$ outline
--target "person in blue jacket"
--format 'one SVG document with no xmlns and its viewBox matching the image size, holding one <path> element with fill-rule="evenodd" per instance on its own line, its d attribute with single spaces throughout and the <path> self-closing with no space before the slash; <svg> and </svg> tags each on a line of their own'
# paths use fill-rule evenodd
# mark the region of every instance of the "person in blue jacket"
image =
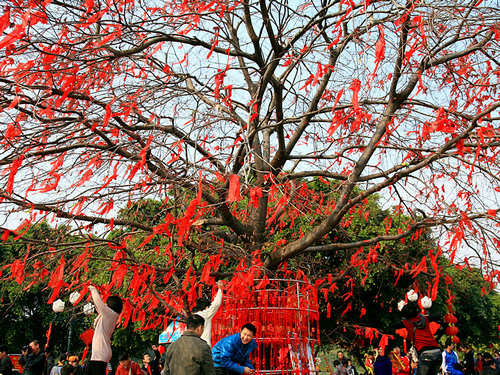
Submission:
<svg viewBox="0 0 500 375">
<path fill-rule="evenodd" d="M 380 347 L 379 349 L 378 347 L 378 355 L 376 358 L 374 365 L 374 374 L 377 375 L 392 375 L 392 363 L 389 358 L 385 355 L 385 348 Z"/>
<path fill-rule="evenodd" d="M 217 375 L 248 374 L 254 374 L 255 372 L 254 368 L 250 361 L 249 356 L 252 351 L 258 346 L 254 338 L 256 334 L 256 328 L 252 323 L 247 323 L 241 328 L 241 332 L 224 338 L 217 342 L 212 349 L 212 355 L 215 368 Z"/>
</svg>

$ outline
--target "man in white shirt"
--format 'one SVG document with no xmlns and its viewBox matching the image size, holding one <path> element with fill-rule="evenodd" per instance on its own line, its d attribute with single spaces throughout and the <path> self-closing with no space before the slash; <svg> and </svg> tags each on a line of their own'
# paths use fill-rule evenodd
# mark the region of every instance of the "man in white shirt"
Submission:
<svg viewBox="0 0 500 375">
<path fill-rule="evenodd" d="M 201 337 L 211 348 L 211 337 L 212 319 L 215 315 L 221 305 L 223 293 L 222 294 L 223 283 L 220 279 L 216 284 L 218 288 L 217 293 L 211 304 L 206 308 L 200 311 L 196 311 L 199 309 L 193 309 L 193 314 L 201 316 L 204 320 L 204 329 Z"/>
<path fill-rule="evenodd" d="M 92 349 L 91 358 L 88 364 L 88 375 L 105 375 L 106 371 L 106 367 L 112 356 L 111 343 L 111 337 L 116 325 L 119 316 L 123 308 L 123 303 L 119 296 L 110 296 L 107 300 L 106 304 L 103 302 L 99 293 L 95 287 L 91 285 L 89 288 L 98 315 L 94 322 L 94 333 L 92 341 Z"/>
</svg>

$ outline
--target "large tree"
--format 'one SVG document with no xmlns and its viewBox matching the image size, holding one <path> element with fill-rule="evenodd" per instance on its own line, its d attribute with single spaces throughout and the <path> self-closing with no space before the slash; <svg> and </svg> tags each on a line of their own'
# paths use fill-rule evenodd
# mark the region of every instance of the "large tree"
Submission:
<svg viewBox="0 0 500 375">
<path fill-rule="evenodd" d="M 2 135 L 0 208 L 5 216 L 4 237 L 22 238 L 22 232 L 38 220 L 67 221 L 72 235 L 82 239 L 78 244 L 64 237 L 30 246 L 27 257 L 20 256 L 6 271 L 6 277 L 43 279 L 41 269 L 50 268 L 49 285 L 55 298 L 64 288 L 75 289 L 88 281 L 84 275 L 88 264 L 115 272 L 110 280 L 99 280 L 108 290 L 120 288 L 124 279 L 129 282 L 134 319 L 149 325 L 149 315 L 164 308 L 177 310 L 194 299 L 192 287 L 200 280 L 208 283 L 223 261 L 229 273 L 252 265 L 270 274 L 303 253 L 356 254 L 349 266 L 361 269 L 377 261 L 381 243 L 412 241 L 432 229 L 440 244 L 417 263 L 394 265 L 394 274 L 415 277 L 428 266 L 436 284 L 442 274 L 435 260 L 438 254 L 448 255 L 451 262 L 475 261 L 491 285 L 498 281 L 498 219 L 499 167 L 498 88 L 500 19 L 495 1 L 462 1 L 315 0 L 302 4 L 267 0 L 222 1 L 96 0 L 7 0 L 0 21 L 0 128 Z M 375 193 L 383 197 L 382 205 L 401 218 L 397 226 L 388 213 L 382 230 L 358 240 L 343 234 L 355 216 L 369 220 L 368 198 Z M 150 197 L 164 203 L 156 209 L 161 222 L 145 220 L 140 207 L 132 204 Z M 311 177 L 319 178 L 327 192 L 311 189 Z M 149 253 L 149 262 L 137 257 L 129 248 Z M 53 268 L 43 259 L 59 260 L 59 266 Z M 134 208 L 126 215 L 118 216 L 119 209 Z M 288 234 L 275 240 L 281 230 Z"/>
</svg>

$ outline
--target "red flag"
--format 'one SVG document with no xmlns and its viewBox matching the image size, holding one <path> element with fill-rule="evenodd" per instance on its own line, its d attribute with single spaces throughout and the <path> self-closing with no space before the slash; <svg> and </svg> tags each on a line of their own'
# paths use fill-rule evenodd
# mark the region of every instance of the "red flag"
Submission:
<svg viewBox="0 0 500 375">
<path fill-rule="evenodd" d="M 250 188 L 250 198 L 249 205 L 253 205 L 256 209 L 258 207 L 260 198 L 262 197 L 262 190 L 260 187 Z"/>
<path fill-rule="evenodd" d="M 384 58 L 385 60 L 385 35 L 383 27 L 380 25 L 378 25 L 379 35 L 378 42 L 377 40 L 375 51 L 376 64 L 378 65 Z"/>
<path fill-rule="evenodd" d="M 229 185 L 228 196 L 227 200 L 230 202 L 240 201 L 242 198 L 240 191 L 240 183 L 239 176 L 234 174 L 229 177 Z"/>
<path fill-rule="evenodd" d="M 0 34 L 2 34 L 9 25 L 10 23 L 10 9 L 8 8 L 6 12 L 0 17 Z"/>
<path fill-rule="evenodd" d="M 45 348 L 46 350 L 49 346 L 49 344 L 51 333 L 52 327 L 52 323 L 51 321 L 48 329 L 46 333 L 46 341 Z"/>
<path fill-rule="evenodd" d="M 354 110 L 359 110 L 359 102 L 358 95 L 360 90 L 361 84 L 361 83 L 358 79 L 354 79 L 350 87 L 351 90 L 353 91 L 352 102 Z"/>
</svg>

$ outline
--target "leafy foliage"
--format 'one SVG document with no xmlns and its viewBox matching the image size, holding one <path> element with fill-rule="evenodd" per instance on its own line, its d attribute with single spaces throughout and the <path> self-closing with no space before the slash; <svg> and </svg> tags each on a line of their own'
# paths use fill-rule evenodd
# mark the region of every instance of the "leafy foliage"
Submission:
<svg viewBox="0 0 500 375">
<path fill-rule="evenodd" d="M 348 315 L 360 313 L 352 286 L 367 291 L 358 298 L 380 294 L 381 285 L 406 285 L 414 281 L 436 298 L 445 273 L 440 256 L 459 266 L 477 265 L 491 290 L 499 280 L 498 200 L 499 188 L 498 80 L 499 16 L 492 2 L 367 0 L 359 1 L 316 0 L 303 4 L 266 0 L 225 1 L 215 0 L 126 0 L 106 1 L 7 0 L 0 19 L 0 210 L 6 219 L 2 239 L 19 241 L 1 276 L 29 289 L 47 281 L 49 302 L 73 290 L 85 291 L 90 281 L 101 285 L 104 293 L 120 292 L 126 299 L 123 323 L 147 329 L 160 329 L 170 317 L 188 311 L 204 288 L 222 276 L 231 288 L 238 288 L 236 275 L 253 270 L 257 276 L 303 273 L 302 259 L 311 260 L 309 276 L 315 285 L 328 284 Z M 29 231 L 45 220 L 56 228 L 54 236 L 30 238 Z M 330 263 L 335 279 L 313 269 Z"/>
</svg>

